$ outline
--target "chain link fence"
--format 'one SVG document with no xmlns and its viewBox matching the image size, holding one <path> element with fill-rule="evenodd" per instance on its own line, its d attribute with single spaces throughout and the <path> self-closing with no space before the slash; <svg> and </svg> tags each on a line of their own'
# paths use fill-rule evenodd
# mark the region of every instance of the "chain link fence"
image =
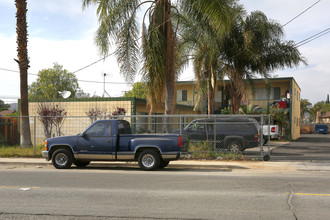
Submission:
<svg viewBox="0 0 330 220">
<path fill-rule="evenodd" d="M 34 146 L 42 145 L 47 138 L 60 136 L 75 135 L 79 134 L 95 121 L 103 119 L 120 119 L 127 120 L 131 125 L 132 134 L 174 133 L 183 135 L 187 137 L 189 144 L 188 151 L 196 153 L 212 153 L 227 152 L 238 153 L 250 148 L 260 147 L 260 155 L 264 160 L 268 160 L 270 155 L 270 147 L 268 141 L 268 152 L 264 151 L 263 143 L 265 139 L 270 140 L 268 136 L 263 134 L 263 126 L 269 125 L 270 121 L 269 115 L 172 115 L 168 116 L 160 115 L 135 115 L 137 116 L 93 117 L 89 117 L 85 116 L 77 117 L 66 116 L 62 117 L 47 117 L 29 116 L 31 135 L 31 139 Z M 19 145 L 20 131 L 19 133 L 20 122 L 19 117 L 0 117 L 0 146 Z"/>
</svg>

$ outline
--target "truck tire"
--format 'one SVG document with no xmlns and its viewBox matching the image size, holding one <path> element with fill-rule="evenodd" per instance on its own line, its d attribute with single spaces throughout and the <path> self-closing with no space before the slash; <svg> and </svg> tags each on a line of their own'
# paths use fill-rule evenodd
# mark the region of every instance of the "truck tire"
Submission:
<svg viewBox="0 0 330 220">
<path fill-rule="evenodd" d="M 231 141 L 233 142 L 229 142 L 228 146 L 227 144 L 227 149 L 230 153 L 237 154 L 242 152 L 242 144 L 240 142 L 236 141 Z"/>
<path fill-rule="evenodd" d="M 166 165 L 167 167 L 170 161 L 167 161 L 161 160 L 159 167 L 161 169 L 166 167 Z"/>
<path fill-rule="evenodd" d="M 73 162 L 73 157 L 71 151 L 70 151 L 67 149 L 59 149 L 55 151 L 52 156 L 52 162 L 53 166 L 57 169 L 66 169 L 70 168 Z"/>
<path fill-rule="evenodd" d="M 79 168 L 85 167 L 89 165 L 90 163 L 90 161 L 80 161 L 78 160 L 74 162 L 73 161 L 74 165 L 75 165 Z"/>
<path fill-rule="evenodd" d="M 154 170 L 158 168 L 160 164 L 160 157 L 158 153 L 156 151 L 152 150 L 143 150 L 139 155 L 138 160 L 138 164 L 141 169 L 146 170 Z"/>
</svg>

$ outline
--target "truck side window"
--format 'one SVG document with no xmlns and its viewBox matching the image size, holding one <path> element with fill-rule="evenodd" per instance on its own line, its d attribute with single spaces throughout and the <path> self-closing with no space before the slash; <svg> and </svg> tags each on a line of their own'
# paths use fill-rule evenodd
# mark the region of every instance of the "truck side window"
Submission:
<svg viewBox="0 0 330 220">
<path fill-rule="evenodd" d="M 111 135 L 112 123 L 111 121 L 99 121 L 101 122 L 96 123 L 86 131 L 86 135 L 92 137 L 109 136 Z"/>
<path fill-rule="evenodd" d="M 129 122 L 122 120 L 123 121 L 118 121 L 118 134 L 131 134 L 131 130 Z"/>
</svg>

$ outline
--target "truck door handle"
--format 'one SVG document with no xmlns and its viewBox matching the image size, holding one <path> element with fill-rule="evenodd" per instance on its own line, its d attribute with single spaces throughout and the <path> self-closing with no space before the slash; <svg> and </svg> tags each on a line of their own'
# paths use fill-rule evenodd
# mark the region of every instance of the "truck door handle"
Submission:
<svg viewBox="0 0 330 220">
<path fill-rule="evenodd" d="M 112 143 L 112 140 L 109 140 L 106 142 L 111 143 Z"/>
</svg>

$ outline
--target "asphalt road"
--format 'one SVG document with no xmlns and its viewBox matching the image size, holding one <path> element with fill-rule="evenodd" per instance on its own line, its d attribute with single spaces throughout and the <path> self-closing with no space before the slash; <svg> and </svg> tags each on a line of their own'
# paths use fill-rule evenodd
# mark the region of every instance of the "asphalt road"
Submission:
<svg viewBox="0 0 330 220">
<path fill-rule="evenodd" d="M 329 169 L 324 170 L 318 169 L 285 169 L 285 167 L 273 167 L 268 163 L 267 169 L 253 169 L 250 164 L 249 169 L 237 166 L 200 166 L 192 167 L 171 165 L 164 170 L 152 172 L 140 171 L 136 165 L 120 165 L 116 166 L 92 165 L 85 169 L 56 170 L 51 166 L 36 166 L 20 164 L 0 164 L 0 219 L 150 219 L 329 219 L 330 213 L 330 180 Z M 296 162 L 307 161 L 302 164 L 328 164 L 330 160 L 330 135 L 304 135 L 298 140 L 271 150 L 271 162 L 285 161 Z M 250 155 L 260 155 L 259 151 L 248 151 Z"/>
<path fill-rule="evenodd" d="M 270 161 L 275 162 L 280 161 L 278 162 L 285 161 L 301 161 L 324 162 L 330 162 L 330 134 L 302 134 L 300 139 L 296 140 L 275 148 L 271 150 L 270 155 Z M 259 152 L 257 148 L 253 151 L 247 151 L 246 154 L 247 157 L 258 157 L 260 154 L 260 150 Z M 268 150 L 267 146 L 263 147 L 266 154 Z"/>
<path fill-rule="evenodd" d="M 6 165 L 0 167 L 0 219 L 142 219 L 329 219 L 330 213 L 330 179 L 329 172 L 306 172 L 273 174 L 268 172 L 256 173 L 252 170 L 198 169 L 191 169 L 169 168 L 162 171 L 149 172 L 141 171 L 136 167 L 107 168 L 93 167 L 83 169 L 57 170 L 50 166 L 41 168 L 32 166 L 23 167 Z"/>
</svg>

